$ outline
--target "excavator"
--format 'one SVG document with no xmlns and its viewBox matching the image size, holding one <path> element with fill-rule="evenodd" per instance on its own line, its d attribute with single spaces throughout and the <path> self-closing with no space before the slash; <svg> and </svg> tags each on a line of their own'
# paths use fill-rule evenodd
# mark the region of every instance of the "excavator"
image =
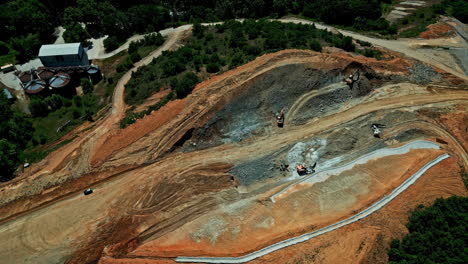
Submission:
<svg viewBox="0 0 468 264">
<path fill-rule="evenodd" d="M 357 81 L 359 80 L 360 75 L 358 71 L 354 74 L 355 75 L 351 74 L 346 78 L 344 80 L 347 85 L 351 88 L 352 88 L 353 84 Z"/>
<path fill-rule="evenodd" d="M 283 108 L 280 112 L 280 113 L 276 118 L 276 120 L 278 127 L 282 128 L 284 125 L 284 110 Z"/>
<path fill-rule="evenodd" d="M 317 163 L 313 163 L 315 164 L 308 168 L 305 166 L 301 164 L 297 165 L 296 170 L 299 175 L 302 176 L 309 174 L 311 174 L 315 172 L 315 168 Z"/>
<path fill-rule="evenodd" d="M 377 138 L 380 138 L 381 132 L 380 128 L 384 128 L 385 126 L 386 125 L 378 124 L 371 124 L 371 128 L 373 132 L 373 136 Z"/>
</svg>

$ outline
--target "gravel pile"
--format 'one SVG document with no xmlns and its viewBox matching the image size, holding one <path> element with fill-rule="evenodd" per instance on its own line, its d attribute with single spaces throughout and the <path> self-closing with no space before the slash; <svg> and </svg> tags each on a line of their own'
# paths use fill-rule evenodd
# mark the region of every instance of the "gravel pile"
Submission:
<svg viewBox="0 0 468 264">
<path fill-rule="evenodd" d="M 411 74 L 411 80 L 419 84 L 427 84 L 434 81 L 439 80 L 442 78 L 440 74 L 436 72 L 433 68 L 422 63 L 418 62 L 409 69 L 409 70 Z"/>
<path fill-rule="evenodd" d="M 276 155 L 268 155 L 258 159 L 237 165 L 232 168 L 230 172 L 232 174 L 239 180 L 241 184 L 246 185 L 253 184 L 251 183 L 269 178 L 272 178 L 280 175 L 280 172 L 274 169 Z"/>
</svg>

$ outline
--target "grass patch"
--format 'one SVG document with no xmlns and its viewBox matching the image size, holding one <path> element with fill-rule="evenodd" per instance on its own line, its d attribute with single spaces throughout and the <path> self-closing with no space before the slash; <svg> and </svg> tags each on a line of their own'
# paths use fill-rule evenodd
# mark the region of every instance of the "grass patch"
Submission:
<svg viewBox="0 0 468 264">
<path fill-rule="evenodd" d="M 48 154 L 71 142 L 79 136 L 75 136 L 71 138 L 63 141 L 55 145 L 51 148 L 46 149 L 38 147 L 39 148 L 31 149 L 26 149 L 22 154 L 21 160 L 30 163 L 38 162 L 45 158 Z"/>
<path fill-rule="evenodd" d="M 113 92 L 118 81 L 123 75 L 125 73 L 117 72 L 116 68 L 127 60 L 129 56 L 127 51 L 123 51 L 111 57 L 101 60 L 97 60 L 93 62 L 95 64 L 99 66 L 103 75 L 103 79 L 96 85 L 94 90 L 94 94 L 103 100 L 105 104 L 110 103 Z"/>
<path fill-rule="evenodd" d="M 158 48 L 159 48 L 159 45 L 149 45 L 151 46 L 147 46 L 139 47 L 138 50 L 138 54 L 139 54 L 141 58 L 143 58 L 147 56 L 152 52 Z"/>
</svg>

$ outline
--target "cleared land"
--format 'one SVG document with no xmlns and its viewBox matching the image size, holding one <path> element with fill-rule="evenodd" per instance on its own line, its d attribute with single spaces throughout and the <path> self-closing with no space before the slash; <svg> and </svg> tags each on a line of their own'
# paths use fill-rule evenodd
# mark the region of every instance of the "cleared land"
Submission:
<svg viewBox="0 0 468 264">
<path fill-rule="evenodd" d="M 301 50 L 287 50 L 262 56 L 249 63 L 200 83 L 188 98 L 174 101 L 123 130 L 117 128 L 126 107 L 123 101 L 124 85 L 131 76 L 131 71 L 122 78 L 115 90 L 112 111 L 96 122 L 94 128 L 84 131 L 71 143 L 48 156 L 43 163 L 34 165 L 29 174 L 1 186 L 0 258 L 8 263 L 83 263 L 97 261 L 101 263 L 174 263 L 177 256 L 242 256 L 278 242 L 323 228 L 352 216 L 400 191 L 402 187 L 407 189 L 381 209 L 364 219 L 310 240 L 255 259 L 252 263 L 291 263 L 295 261 L 329 263 L 366 261 L 373 263 L 384 261 L 389 240 L 405 232 L 404 223 L 409 211 L 419 203 L 428 203 L 436 196 L 467 195 L 460 175 L 466 166 L 466 112 L 468 96 L 466 76 L 447 66 L 435 68 L 395 53 L 381 61 L 330 49 L 323 53 Z M 375 158 L 345 171 L 338 171 L 322 182 L 295 185 L 296 191 L 273 203 L 269 198 L 297 180 L 292 170 L 281 170 L 279 164 L 309 163 L 317 162 L 320 169 L 340 166 L 374 151 L 428 139 L 441 149 L 422 148 Z M 145 64 L 165 49 L 171 48 L 185 33 L 180 31 L 140 63 Z M 372 40 L 417 58 L 406 44 Z M 361 79 L 351 87 L 341 84 L 341 78 L 357 71 L 361 72 Z M 274 115 L 283 108 L 287 109 L 285 128 L 277 128 Z M 371 123 L 386 123 L 381 139 L 372 138 Z M 438 163 L 435 159 L 447 152 L 452 156 Z M 85 197 L 81 191 L 90 187 L 96 192 Z M 434 166 L 422 175 L 418 170 L 428 165 Z M 424 59 L 438 66 L 439 60 Z M 420 176 L 412 186 L 407 185 Z"/>
</svg>

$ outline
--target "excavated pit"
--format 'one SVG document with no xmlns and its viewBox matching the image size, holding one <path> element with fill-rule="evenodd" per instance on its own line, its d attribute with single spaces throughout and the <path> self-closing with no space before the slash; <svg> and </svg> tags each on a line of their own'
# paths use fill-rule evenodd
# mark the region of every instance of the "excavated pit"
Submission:
<svg viewBox="0 0 468 264">
<path fill-rule="evenodd" d="M 185 141 L 181 150 L 185 152 L 203 149 L 227 143 L 240 142 L 253 136 L 262 136 L 270 134 L 276 130 L 275 117 L 284 108 L 287 115 L 298 99 L 307 94 L 315 92 L 320 93 L 306 102 L 298 109 L 300 115 L 292 117 L 290 121 L 295 125 L 302 124 L 310 119 L 324 115 L 325 113 L 338 110 L 341 105 L 354 98 L 367 95 L 384 77 L 358 63 L 354 62 L 342 70 L 323 71 L 311 67 L 306 64 L 290 64 L 273 69 L 257 78 L 219 111 L 203 126 L 194 130 L 190 139 Z M 350 87 L 343 82 L 343 77 L 359 72 L 360 79 Z"/>
</svg>

